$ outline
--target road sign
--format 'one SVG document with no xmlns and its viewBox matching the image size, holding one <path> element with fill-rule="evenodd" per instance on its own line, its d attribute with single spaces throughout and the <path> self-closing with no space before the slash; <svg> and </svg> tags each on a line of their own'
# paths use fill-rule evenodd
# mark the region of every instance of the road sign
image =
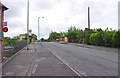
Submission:
<svg viewBox="0 0 120 78">
<path fill-rule="evenodd" d="M 7 26 L 7 22 L 3 22 L 3 26 Z"/>
<path fill-rule="evenodd" d="M 31 28 L 30 30 L 29 28 L 29 32 L 32 32 Z"/>
<path fill-rule="evenodd" d="M 3 32 L 7 32 L 8 30 L 8 28 L 7 27 L 3 27 Z"/>
<path fill-rule="evenodd" d="M 32 34 L 33 33 L 29 32 L 29 36 L 32 36 Z"/>
</svg>

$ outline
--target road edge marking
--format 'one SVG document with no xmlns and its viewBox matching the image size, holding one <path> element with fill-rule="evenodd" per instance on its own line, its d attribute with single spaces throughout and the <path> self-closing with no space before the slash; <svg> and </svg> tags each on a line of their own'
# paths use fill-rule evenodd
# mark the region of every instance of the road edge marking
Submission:
<svg viewBox="0 0 120 78">
<path fill-rule="evenodd" d="M 62 62 L 68 67 L 75 73 L 80 77 L 83 78 L 85 78 L 81 75 L 74 69 L 64 61 L 57 55 L 54 53 L 53 52 L 51 49 L 43 45 L 45 48 L 46 48 L 54 55 Z"/>
</svg>

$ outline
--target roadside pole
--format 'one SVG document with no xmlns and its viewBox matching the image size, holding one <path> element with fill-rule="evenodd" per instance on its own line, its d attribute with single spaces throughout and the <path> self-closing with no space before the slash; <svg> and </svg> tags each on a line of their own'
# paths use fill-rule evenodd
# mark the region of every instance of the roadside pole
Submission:
<svg viewBox="0 0 120 78">
<path fill-rule="evenodd" d="M 3 60 L 4 52 L 4 38 L 3 29 L 4 17 L 4 11 L 8 9 L 6 6 L 4 6 L 0 1 L 0 43 L 1 47 L 0 45 L 1 57 L 1 63 L 3 63 L 4 59 Z"/>
<path fill-rule="evenodd" d="M 120 29 L 120 0 L 118 3 L 118 32 Z M 120 68 L 120 48 L 118 48 L 118 69 Z M 119 72 L 120 74 L 120 70 L 119 70 L 118 71 L 119 76 L 120 78 L 120 76 Z M 118 38 L 118 40 L 119 40 L 119 39 Z"/>
<path fill-rule="evenodd" d="M 2 14 L 2 7 L 0 7 L 0 63 L 2 63 L 2 58 L 1 53 L 2 55 L 2 43 L 1 45 L 2 41 L 2 16 L 1 18 Z"/>
<path fill-rule="evenodd" d="M 90 7 L 88 7 L 88 29 L 90 29 Z"/>
<path fill-rule="evenodd" d="M 1 17 L 1 61 L 3 64 L 4 58 L 4 39 L 3 36 L 4 38 L 3 34 L 3 30 L 2 32 L 3 26 L 4 16 L 4 12 L 2 8 Z"/>
<path fill-rule="evenodd" d="M 38 42 L 39 40 L 39 18 L 41 17 L 38 17 Z"/>
<path fill-rule="evenodd" d="M 0 77 L 2 77 L 2 59 L 1 61 L 2 57 L 1 55 L 2 51 L 2 43 L 1 45 L 2 41 L 1 37 L 2 39 L 1 35 L 2 31 L 1 33 L 2 30 L 1 19 L 2 7 L 0 7 Z"/>
<path fill-rule="evenodd" d="M 4 58 L 4 40 L 3 29 L 4 15 L 4 11 L 8 9 L 6 6 L 4 6 L 0 1 L 0 77 L 2 77 L 2 64 L 4 60 L 3 56 Z"/>
<path fill-rule="evenodd" d="M 29 50 L 28 45 L 29 43 L 28 39 L 29 41 L 29 0 L 28 0 L 27 5 L 27 50 Z"/>
<path fill-rule="evenodd" d="M 38 17 L 38 43 L 40 43 L 41 45 L 42 42 L 40 38 L 40 17 Z M 42 18 L 44 18 L 43 16 Z"/>
</svg>

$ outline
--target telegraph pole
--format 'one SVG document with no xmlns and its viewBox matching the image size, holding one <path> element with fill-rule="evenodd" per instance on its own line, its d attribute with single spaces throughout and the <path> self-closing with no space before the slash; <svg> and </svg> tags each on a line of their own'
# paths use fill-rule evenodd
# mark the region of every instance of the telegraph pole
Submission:
<svg viewBox="0 0 120 78">
<path fill-rule="evenodd" d="M 88 29 L 90 29 L 90 8 L 88 6 Z"/>
<path fill-rule="evenodd" d="M 27 50 L 29 50 L 28 46 L 29 42 L 28 43 L 29 37 L 29 0 L 28 0 L 27 5 Z"/>
</svg>

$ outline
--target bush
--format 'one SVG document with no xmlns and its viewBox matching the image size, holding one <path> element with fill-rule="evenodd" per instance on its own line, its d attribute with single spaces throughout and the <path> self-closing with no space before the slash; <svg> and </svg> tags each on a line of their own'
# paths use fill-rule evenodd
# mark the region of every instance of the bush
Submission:
<svg viewBox="0 0 120 78">
<path fill-rule="evenodd" d="M 111 47 L 113 46 L 112 38 L 113 34 L 113 32 L 108 31 L 104 32 L 104 34 L 103 39 L 105 43 L 104 46 Z"/>
<path fill-rule="evenodd" d="M 98 33 L 93 33 L 91 34 L 89 39 L 90 43 L 90 44 L 94 45 L 103 46 L 104 45 L 103 34 L 102 32 L 96 32 Z"/>
<path fill-rule="evenodd" d="M 120 38 L 120 31 L 115 31 L 117 32 L 114 32 L 112 36 L 113 46 L 116 47 L 120 47 L 120 40 L 119 42 Z"/>
<path fill-rule="evenodd" d="M 90 40 L 90 44 L 95 45 L 95 37 L 97 34 L 98 33 L 93 33 L 90 35 L 89 42 Z"/>
</svg>

